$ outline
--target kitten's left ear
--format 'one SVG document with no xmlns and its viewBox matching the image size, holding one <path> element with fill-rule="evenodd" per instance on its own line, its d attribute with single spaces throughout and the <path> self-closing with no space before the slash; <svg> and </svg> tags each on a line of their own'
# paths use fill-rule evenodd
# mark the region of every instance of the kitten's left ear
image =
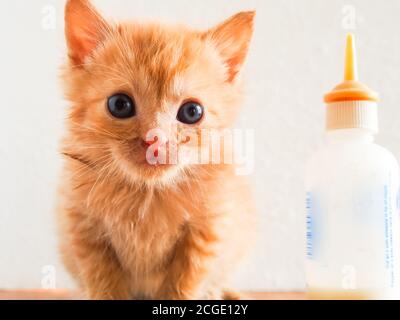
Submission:
<svg viewBox="0 0 400 320">
<path fill-rule="evenodd" d="M 253 32 L 254 19 L 255 15 L 255 11 L 250 11 L 246 12 L 241 12 L 235 15 L 221 24 L 210 30 L 205 34 L 205 38 L 212 40 L 228 68 L 227 81 L 230 82 L 234 81 L 235 77 L 239 72 L 246 58 Z"/>
<path fill-rule="evenodd" d="M 73 63 L 77 65 L 84 63 L 85 58 L 93 52 L 105 37 L 110 28 L 106 21 L 101 16 L 91 4 L 89 0 L 67 0 L 65 11 L 65 32 L 70 58 Z"/>
</svg>

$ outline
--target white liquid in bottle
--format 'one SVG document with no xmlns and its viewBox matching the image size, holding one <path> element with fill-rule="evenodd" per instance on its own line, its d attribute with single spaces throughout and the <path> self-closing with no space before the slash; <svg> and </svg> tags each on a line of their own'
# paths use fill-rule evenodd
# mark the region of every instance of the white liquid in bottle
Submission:
<svg viewBox="0 0 400 320">
<path fill-rule="evenodd" d="M 348 35 L 346 53 L 345 81 L 324 97 L 327 104 L 327 135 L 325 145 L 313 155 L 307 166 L 306 182 L 307 198 L 307 247 L 306 278 L 308 295 L 312 299 L 399 299 L 400 279 L 400 229 L 399 206 L 399 167 L 397 161 L 390 152 L 374 143 L 374 136 L 377 132 L 377 95 L 357 80 L 354 40 L 352 35 Z"/>
</svg>

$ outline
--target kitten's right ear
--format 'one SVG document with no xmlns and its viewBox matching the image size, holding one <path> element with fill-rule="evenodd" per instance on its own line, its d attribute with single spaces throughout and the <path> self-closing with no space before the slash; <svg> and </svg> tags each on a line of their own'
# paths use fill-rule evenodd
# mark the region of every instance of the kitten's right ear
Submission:
<svg viewBox="0 0 400 320">
<path fill-rule="evenodd" d="M 90 3 L 88 0 L 67 0 L 65 11 L 65 31 L 68 49 L 68 53 L 71 60 L 75 65 L 80 65 L 84 63 L 85 58 L 93 52 L 105 37 L 110 28 L 107 23 Z"/>
</svg>

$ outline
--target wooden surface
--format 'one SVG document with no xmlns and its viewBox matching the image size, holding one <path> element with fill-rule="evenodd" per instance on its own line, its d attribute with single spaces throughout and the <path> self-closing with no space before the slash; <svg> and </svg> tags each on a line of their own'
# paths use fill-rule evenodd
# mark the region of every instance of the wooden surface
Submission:
<svg viewBox="0 0 400 320">
<path fill-rule="evenodd" d="M 5 290 L 0 290 L 0 300 L 69 300 L 80 299 L 79 294 L 66 290 L 19 290 L 15 291 Z M 244 293 L 244 299 L 267 300 L 305 300 L 305 293 L 263 293 Z"/>
</svg>

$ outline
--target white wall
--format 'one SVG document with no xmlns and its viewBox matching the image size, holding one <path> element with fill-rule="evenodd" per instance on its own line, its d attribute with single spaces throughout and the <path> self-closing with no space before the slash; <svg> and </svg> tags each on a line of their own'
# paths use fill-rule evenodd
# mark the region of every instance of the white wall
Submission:
<svg viewBox="0 0 400 320">
<path fill-rule="evenodd" d="M 239 10 L 256 8 L 258 12 L 255 38 L 247 66 L 248 98 L 240 124 L 257 130 L 257 165 L 253 178 L 262 222 L 260 226 L 261 236 L 256 253 L 240 274 L 237 281 L 241 288 L 260 290 L 280 290 L 301 289 L 304 284 L 302 264 L 304 252 L 303 245 L 303 196 L 302 173 L 305 160 L 321 141 L 324 117 L 322 95 L 341 80 L 344 37 L 342 8 L 346 5 L 354 5 L 357 16 L 357 34 L 360 59 L 360 77 L 381 94 L 380 124 L 382 129 L 378 140 L 400 157 L 400 78 L 400 0 L 331 0 L 327 1 L 311 0 L 218 0 L 187 1 L 141 0 L 98 0 L 94 3 L 111 18 L 154 18 L 172 22 L 178 21 L 201 27 L 211 26 Z M 58 260 L 55 228 L 54 203 L 60 159 L 56 153 L 66 106 L 59 88 L 58 67 L 64 56 L 63 23 L 63 0 L 2 0 L 0 4 L 0 103 L 2 112 L 0 119 L 0 288 L 32 288 L 41 286 L 43 266 L 50 265 L 55 266 L 58 287 L 70 287 L 71 283 Z M 49 8 L 55 8 L 56 26 L 49 29 L 48 20 L 43 20 Z"/>
</svg>

